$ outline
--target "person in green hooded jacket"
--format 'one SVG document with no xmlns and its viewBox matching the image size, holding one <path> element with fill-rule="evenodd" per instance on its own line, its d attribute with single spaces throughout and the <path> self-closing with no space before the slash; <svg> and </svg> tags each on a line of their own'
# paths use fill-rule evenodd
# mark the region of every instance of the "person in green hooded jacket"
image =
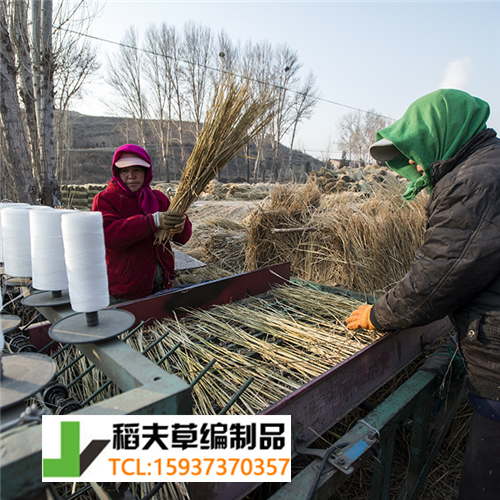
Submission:
<svg viewBox="0 0 500 500">
<path fill-rule="evenodd" d="M 453 89 L 441 89 L 422 97 L 411 104 L 403 116 L 392 125 L 377 132 L 376 141 L 370 148 L 371 155 L 410 181 L 403 197 L 411 201 L 422 189 L 429 193 L 426 209 L 427 220 L 423 243 L 417 251 L 408 274 L 372 305 L 362 305 L 347 320 L 348 329 L 365 328 L 390 331 L 428 324 L 449 315 L 457 333 L 458 344 L 466 369 L 465 385 L 474 411 L 462 469 L 459 500 L 500 500 L 500 142 L 495 131 L 485 125 L 491 111 L 488 103 L 465 92 Z"/>
</svg>

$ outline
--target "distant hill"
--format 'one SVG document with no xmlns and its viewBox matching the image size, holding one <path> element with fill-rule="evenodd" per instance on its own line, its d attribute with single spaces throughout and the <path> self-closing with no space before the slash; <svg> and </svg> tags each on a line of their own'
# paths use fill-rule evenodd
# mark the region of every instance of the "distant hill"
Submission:
<svg viewBox="0 0 500 500">
<path fill-rule="evenodd" d="M 99 184 L 104 183 L 110 178 L 112 157 L 116 148 L 125 143 L 131 143 L 140 144 L 134 132 L 134 123 L 132 119 L 115 117 L 92 116 L 71 112 L 71 124 L 73 139 L 73 148 L 69 152 L 71 166 L 68 173 L 64 177 L 64 182 L 70 184 Z M 221 173 L 219 180 L 223 182 L 245 182 L 247 178 L 247 164 L 251 165 L 249 171 L 253 174 L 254 160 L 257 148 L 251 143 L 248 158 L 243 155 L 232 160 Z M 187 159 L 194 145 L 193 135 L 189 134 L 191 140 L 187 139 L 183 144 L 177 144 L 169 150 L 170 155 L 168 165 L 170 176 L 170 181 L 178 181 L 185 163 L 181 161 L 181 148 L 184 148 L 185 159 Z M 161 149 L 151 129 L 154 124 L 151 120 L 146 135 L 146 148 L 153 161 L 155 176 L 155 181 L 166 181 L 166 168 L 161 157 Z M 308 172 L 317 168 L 322 163 L 315 158 L 294 149 L 292 164 L 295 180 L 301 180 L 305 178 L 304 172 Z M 272 163 L 271 150 L 269 146 L 265 151 L 266 176 L 265 180 L 270 180 L 270 167 Z M 289 148 L 280 147 L 284 165 L 288 165 Z M 287 167 L 282 169 L 282 180 L 290 180 L 292 176 Z M 185 123 L 187 129 L 193 125 Z M 258 182 L 263 179 L 259 176 Z"/>
</svg>

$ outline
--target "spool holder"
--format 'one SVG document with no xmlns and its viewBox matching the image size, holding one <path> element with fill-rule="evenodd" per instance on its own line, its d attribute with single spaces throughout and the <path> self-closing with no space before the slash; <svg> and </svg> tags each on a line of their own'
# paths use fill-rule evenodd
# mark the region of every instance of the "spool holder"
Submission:
<svg viewBox="0 0 500 500">
<path fill-rule="evenodd" d="M 124 332 L 132 327 L 136 320 L 133 314 L 125 310 L 109 309 L 102 309 L 104 310 L 84 313 L 77 313 L 66 317 L 54 323 L 49 330 L 49 336 L 54 340 L 66 344 L 78 344 L 98 342 L 112 338 Z"/>
<path fill-rule="evenodd" d="M 26 306 L 37 307 L 46 307 L 69 304 L 70 303 L 69 290 L 57 291 L 48 291 L 36 292 L 28 296 L 21 299 L 21 303 Z"/>
<path fill-rule="evenodd" d="M 7 286 L 12 287 L 26 287 L 30 286 L 32 282 L 32 278 L 30 277 L 9 277 L 4 280 L 4 284 Z"/>
<path fill-rule="evenodd" d="M 0 408 L 3 412 L 7 409 L 21 403 L 41 390 L 54 378 L 56 371 L 56 363 L 48 356 L 36 353 L 22 353 L 6 355 L 0 357 L 0 366 L 1 388 Z"/>
<path fill-rule="evenodd" d="M 18 328 L 22 321 L 20 317 L 16 315 L 4 314 L 0 314 L 0 319 L 2 331 L 4 335 L 7 335 L 13 331 Z"/>
</svg>

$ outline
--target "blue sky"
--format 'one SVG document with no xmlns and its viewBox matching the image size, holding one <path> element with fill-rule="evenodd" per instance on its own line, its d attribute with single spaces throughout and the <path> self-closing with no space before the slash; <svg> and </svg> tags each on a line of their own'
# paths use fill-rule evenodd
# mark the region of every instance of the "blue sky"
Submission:
<svg viewBox="0 0 500 500">
<path fill-rule="evenodd" d="M 209 27 L 216 33 L 223 29 L 234 43 L 269 41 L 273 46 L 285 43 L 297 52 L 304 77 L 310 69 L 315 74 L 318 94 L 324 101 L 319 102 L 311 119 L 300 126 L 295 146 L 319 158 L 329 150 L 332 157 L 341 156 L 336 147 L 338 124 L 343 115 L 353 111 L 348 107 L 374 111 L 397 120 L 415 99 L 442 87 L 459 88 L 487 101 L 492 108 L 488 125 L 500 132 L 500 2 L 448 2 L 308 1 L 256 2 L 124 1 L 100 1 L 101 15 L 94 22 L 90 33 L 94 36 L 118 42 L 123 38 L 125 29 L 133 25 L 142 33 L 149 24 L 159 25 L 164 22 L 181 30 L 188 20 Z M 109 102 L 110 97 L 103 79 L 95 78 L 84 99 L 75 109 L 87 114 L 103 115 L 111 114 L 101 100 Z M 117 49 L 111 44 L 95 41 L 104 67 L 106 54 L 112 55 Z"/>
</svg>

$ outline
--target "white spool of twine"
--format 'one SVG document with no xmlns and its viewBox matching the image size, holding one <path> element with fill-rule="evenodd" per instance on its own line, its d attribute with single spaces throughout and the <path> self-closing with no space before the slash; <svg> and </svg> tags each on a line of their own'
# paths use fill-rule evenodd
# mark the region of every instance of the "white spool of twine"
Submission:
<svg viewBox="0 0 500 500">
<path fill-rule="evenodd" d="M 53 210 L 31 210 L 29 215 L 30 221 L 31 254 L 32 270 L 32 284 L 35 289 L 47 291 L 61 291 L 68 289 L 68 284 L 61 225 L 61 216 L 66 213 L 71 213 L 71 210 Z"/>
<path fill-rule="evenodd" d="M 61 220 L 62 232 L 71 306 L 74 311 L 86 313 L 94 312 L 109 306 L 109 296 L 106 263 L 102 214 L 98 212 L 73 212 L 63 214 Z"/>
<path fill-rule="evenodd" d="M 0 205 L 0 262 L 4 262 L 3 241 L 1 226 L 1 211 L 5 208 L 11 208 L 28 207 L 31 205 L 24 203 L 23 203 L 1 202 Z"/>
<path fill-rule="evenodd" d="M 11 277 L 28 278 L 32 276 L 29 214 L 31 207 L 5 208 L 2 212 L 1 224 L 2 228 L 5 273 Z"/>
</svg>

